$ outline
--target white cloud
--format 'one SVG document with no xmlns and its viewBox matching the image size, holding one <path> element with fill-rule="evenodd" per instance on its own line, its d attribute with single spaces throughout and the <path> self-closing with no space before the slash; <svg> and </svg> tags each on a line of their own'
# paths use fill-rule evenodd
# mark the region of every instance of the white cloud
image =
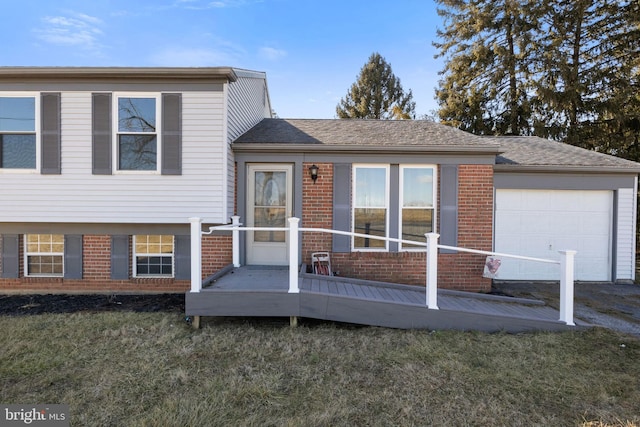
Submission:
<svg viewBox="0 0 640 427">
<path fill-rule="evenodd" d="M 72 12 L 67 16 L 47 16 L 42 19 L 44 26 L 34 31 L 38 38 L 50 44 L 79 47 L 85 49 L 95 49 L 99 46 L 98 39 L 103 33 L 99 27 L 103 24 L 101 19 L 84 14 Z"/>
<path fill-rule="evenodd" d="M 262 47 L 259 51 L 260 56 L 268 60 L 275 61 L 280 59 L 286 56 L 287 52 L 283 50 L 270 47 Z"/>
</svg>

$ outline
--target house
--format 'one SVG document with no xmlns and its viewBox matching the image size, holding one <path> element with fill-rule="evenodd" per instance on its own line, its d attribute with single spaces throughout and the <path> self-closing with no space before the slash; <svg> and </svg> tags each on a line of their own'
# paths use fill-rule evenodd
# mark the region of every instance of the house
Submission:
<svg viewBox="0 0 640 427">
<path fill-rule="evenodd" d="M 234 161 L 230 143 L 265 117 L 272 116 L 265 74 L 228 67 L 206 68 L 120 68 L 0 67 L 0 290 L 17 292 L 102 292 L 123 291 L 150 292 L 183 291 L 188 289 L 190 276 L 188 217 L 199 216 L 208 224 L 226 223 L 234 211 Z M 232 260 L 227 247 L 228 236 L 212 236 L 205 242 L 207 249 L 204 262 L 208 271 L 217 271 Z"/>
<path fill-rule="evenodd" d="M 410 241 L 424 241 L 425 232 L 439 232 L 440 244 L 553 259 L 559 249 L 577 249 L 576 274 L 579 281 L 634 281 L 636 192 L 640 164 L 541 139 L 525 137 L 484 138 L 429 121 L 406 121 L 273 119 L 265 73 L 229 68 L 10 68 L 0 68 L 0 292 L 180 292 L 189 289 L 190 265 L 189 217 L 200 217 L 205 227 L 228 223 L 233 214 L 249 226 L 286 226 L 287 217 L 300 217 L 302 227 L 336 229 L 365 235 L 353 237 L 304 231 L 299 250 L 301 262 L 310 263 L 312 252 L 329 251 L 333 271 L 345 277 L 410 284 L 425 283 L 425 251 Z M 486 256 L 442 248 L 439 258 L 439 287 L 482 292 L 490 290 L 491 280 L 482 276 Z M 287 265 L 288 239 L 285 231 L 247 231 L 240 243 L 240 260 L 243 265 Z M 207 278 L 231 264 L 231 235 L 225 231 L 202 237 L 202 276 Z M 503 259 L 497 278 L 508 280 L 557 280 L 558 272 L 543 265 Z M 400 238 L 400 242 L 379 241 L 367 235 Z"/>
</svg>

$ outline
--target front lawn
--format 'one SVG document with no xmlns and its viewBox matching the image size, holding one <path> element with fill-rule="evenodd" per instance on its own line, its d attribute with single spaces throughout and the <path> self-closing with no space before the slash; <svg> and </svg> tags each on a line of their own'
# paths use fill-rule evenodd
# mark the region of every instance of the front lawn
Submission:
<svg viewBox="0 0 640 427">
<path fill-rule="evenodd" d="M 203 329 L 193 330 L 178 313 L 86 312 L 79 313 L 0 317 L 0 402 L 26 404 L 70 404 L 71 425 L 124 426 L 229 426 L 241 425 L 272 426 L 451 425 L 565 425 L 640 425 L 640 339 L 598 328 L 583 332 L 522 334 L 518 335 L 439 331 L 407 331 L 300 320 L 299 328 L 289 328 L 287 319 L 203 319 Z"/>
</svg>

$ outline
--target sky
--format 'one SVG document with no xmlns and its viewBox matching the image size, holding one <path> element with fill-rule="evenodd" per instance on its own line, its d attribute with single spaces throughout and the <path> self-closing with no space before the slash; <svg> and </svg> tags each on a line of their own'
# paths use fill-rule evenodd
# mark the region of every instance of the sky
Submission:
<svg viewBox="0 0 640 427">
<path fill-rule="evenodd" d="M 434 93 L 443 59 L 434 59 L 436 30 L 443 25 L 433 0 L 152 0 L 2 0 L 0 8 L 0 66 L 56 66 L 193 67 L 226 66 L 266 72 L 272 108 L 280 118 L 335 118 L 337 104 L 346 94 L 372 53 L 379 52 L 390 65 L 405 91 L 412 90 L 417 116 L 432 115 L 437 106 Z"/>
</svg>

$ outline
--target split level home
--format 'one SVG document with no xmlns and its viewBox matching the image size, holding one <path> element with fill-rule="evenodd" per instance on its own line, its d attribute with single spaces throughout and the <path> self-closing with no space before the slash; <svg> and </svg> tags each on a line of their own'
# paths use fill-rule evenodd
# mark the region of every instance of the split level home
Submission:
<svg viewBox="0 0 640 427">
<path fill-rule="evenodd" d="M 559 250 L 576 249 L 575 277 L 578 281 L 630 282 L 635 280 L 635 238 L 637 183 L 640 164 L 535 137 L 480 137 L 430 121 L 320 120 L 273 118 L 265 73 L 227 67 L 182 68 L 0 67 L 0 292 L 180 292 L 189 290 L 191 271 L 190 218 L 200 218 L 203 229 L 229 223 L 235 215 L 244 226 L 285 227 L 290 216 L 300 218 L 300 226 L 355 232 L 358 236 L 302 232 L 298 249 L 301 263 L 310 264 L 312 252 L 329 252 L 333 273 L 345 277 L 417 285 L 425 283 L 425 252 L 424 233 L 437 232 L 442 245 L 557 260 Z M 442 248 L 438 260 L 439 287 L 482 292 L 490 291 L 491 279 L 483 277 L 486 256 Z M 287 265 L 289 240 L 287 232 L 256 230 L 243 233 L 239 249 L 241 265 Z M 211 276 L 232 264 L 232 239 L 229 231 L 218 231 L 202 236 L 202 279 Z M 558 280 L 557 266 L 504 258 L 496 277 L 505 280 Z M 403 241 L 385 241 L 365 236 L 391 237 Z"/>
</svg>

